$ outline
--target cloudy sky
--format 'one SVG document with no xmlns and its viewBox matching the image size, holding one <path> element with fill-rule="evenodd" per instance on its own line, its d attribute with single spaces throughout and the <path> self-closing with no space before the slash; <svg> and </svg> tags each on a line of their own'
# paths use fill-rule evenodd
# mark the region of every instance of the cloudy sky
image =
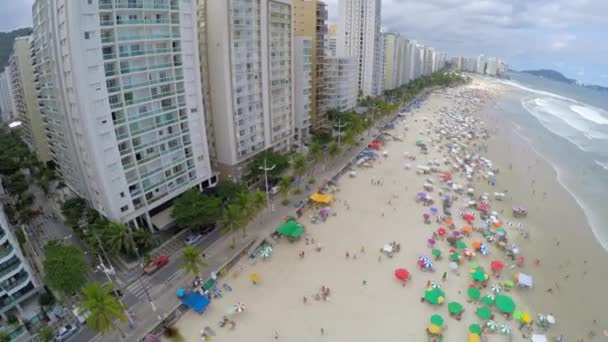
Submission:
<svg viewBox="0 0 608 342">
<path fill-rule="evenodd" d="M 608 0 L 383 0 L 383 25 L 387 30 L 401 33 L 407 37 L 447 52 L 451 55 L 475 55 L 482 54 L 504 58 L 514 69 L 551 68 L 561 71 L 569 77 L 592 83 L 608 85 Z M 0 32 L 31 24 L 31 5 L 34 0 L 0 0 Z M 330 21 L 337 22 L 337 0 L 324 0 L 329 4 Z"/>
</svg>

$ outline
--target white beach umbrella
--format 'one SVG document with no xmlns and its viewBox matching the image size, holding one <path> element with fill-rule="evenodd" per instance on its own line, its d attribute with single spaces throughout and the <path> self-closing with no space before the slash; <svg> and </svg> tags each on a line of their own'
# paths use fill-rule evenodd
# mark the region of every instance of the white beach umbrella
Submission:
<svg viewBox="0 0 608 342">
<path fill-rule="evenodd" d="M 236 312 L 239 313 L 245 311 L 245 307 L 246 308 L 244 304 L 240 302 L 237 302 L 234 306 L 233 308 L 235 313 Z"/>
<path fill-rule="evenodd" d="M 550 314 L 546 316 L 546 318 L 547 322 L 551 324 L 555 324 L 556 322 L 556 320 L 554 316 Z"/>
<path fill-rule="evenodd" d="M 450 262 L 448 266 L 451 270 L 457 270 L 458 268 L 458 264 L 455 262 Z"/>
<path fill-rule="evenodd" d="M 490 320 L 486 322 L 486 325 L 490 330 L 495 331 L 497 328 L 497 323 L 495 321 L 491 320 Z"/>
<path fill-rule="evenodd" d="M 498 284 L 493 284 L 491 287 L 491 291 L 496 294 L 497 294 L 502 291 L 502 287 Z"/>
<path fill-rule="evenodd" d="M 432 281 L 431 283 L 431 287 L 434 288 L 438 288 L 438 289 L 442 287 L 440 283 L 435 281 Z"/>
<path fill-rule="evenodd" d="M 510 335 L 511 333 L 511 328 L 506 324 L 501 324 L 500 329 L 500 330 L 503 334 Z"/>
</svg>

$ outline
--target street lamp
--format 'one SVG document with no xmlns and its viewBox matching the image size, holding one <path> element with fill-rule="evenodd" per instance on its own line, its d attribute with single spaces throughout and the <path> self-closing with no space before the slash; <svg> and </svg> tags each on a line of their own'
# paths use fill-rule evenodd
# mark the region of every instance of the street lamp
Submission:
<svg viewBox="0 0 608 342">
<path fill-rule="evenodd" d="M 333 125 L 338 127 L 338 146 L 341 147 L 341 129 L 349 124 L 347 123 L 342 124 L 341 121 L 341 117 L 338 122 L 339 123 L 335 125 Z"/>
<path fill-rule="evenodd" d="M 271 211 L 272 212 L 274 212 L 274 208 L 271 203 L 270 199 L 268 183 L 268 178 L 267 173 L 268 171 L 272 171 L 276 166 L 276 164 L 271 167 L 267 167 L 267 160 L 265 155 L 264 160 L 264 166 L 262 167 L 263 166 L 258 167 L 259 170 L 263 170 L 264 171 L 265 183 L 266 196 L 267 200 L 267 204 Z"/>
</svg>

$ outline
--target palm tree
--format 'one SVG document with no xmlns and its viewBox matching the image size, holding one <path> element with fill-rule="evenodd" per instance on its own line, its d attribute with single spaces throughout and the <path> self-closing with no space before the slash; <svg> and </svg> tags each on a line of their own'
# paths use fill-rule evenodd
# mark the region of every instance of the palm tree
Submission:
<svg viewBox="0 0 608 342">
<path fill-rule="evenodd" d="M 341 150 L 337 143 L 335 142 L 334 142 L 329 145 L 329 147 L 328 152 L 330 157 L 333 159 L 334 159 L 340 154 Z"/>
<path fill-rule="evenodd" d="M 294 156 L 292 165 L 293 173 L 297 178 L 299 183 L 302 177 L 306 172 L 307 167 L 306 163 L 306 159 L 300 154 L 298 154 Z"/>
<path fill-rule="evenodd" d="M 223 234 L 233 233 L 232 243 L 231 248 L 234 248 L 236 243 L 236 232 L 241 229 L 244 223 L 245 219 L 241 208 L 238 205 L 232 204 L 228 205 L 224 211 L 221 221 L 223 225 L 222 230 Z"/>
<path fill-rule="evenodd" d="M 284 176 L 280 179 L 279 186 L 279 193 L 280 193 L 283 200 L 286 200 L 288 195 L 291 190 L 291 180 L 289 176 Z"/>
<path fill-rule="evenodd" d="M 102 285 L 97 282 L 92 282 L 82 288 L 83 297 L 80 302 L 82 310 L 90 313 L 86 323 L 88 328 L 103 335 L 114 328 L 118 328 L 123 336 L 125 335 L 115 323 L 115 319 L 125 322 L 126 318 L 123 312 L 125 309 L 118 301 L 116 297 L 111 294 L 112 288 L 111 284 Z"/>
<path fill-rule="evenodd" d="M 321 145 L 317 142 L 313 141 L 310 146 L 309 155 L 312 161 L 316 164 L 321 161 L 323 157 L 323 153 Z M 314 168 L 312 168 L 313 174 L 314 172 Z"/>
<path fill-rule="evenodd" d="M 192 246 L 187 246 L 183 251 L 183 261 L 179 268 L 184 269 L 188 273 L 189 273 L 196 277 L 201 274 L 200 270 L 208 265 L 202 260 L 201 255 L 202 251 Z"/>
<path fill-rule="evenodd" d="M 149 230 L 145 229 L 138 229 L 132 233 L 132 238 L 134 239 L 136 246 L 141 250 L 146 251 L 151 249 L 155 247 L 158 243 L 158 237 L 152 234 Z"/>
<path fill-rule="evenodd" d="M 134 253 L 136 246 L 134 241 L 131 235 L 130 229 L 124 225 L 120 223 L 114 222 L 108 222 L 106 228 L 104 232 L 104 239 L 106 243 L 111 250 L 115 252 L 123 252 L 129 254 Z"/>
</svg>

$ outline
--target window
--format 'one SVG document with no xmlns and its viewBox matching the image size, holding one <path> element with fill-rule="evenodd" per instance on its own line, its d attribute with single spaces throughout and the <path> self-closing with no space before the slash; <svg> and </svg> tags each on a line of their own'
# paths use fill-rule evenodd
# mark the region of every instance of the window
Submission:
<svg viewBox="0 0 608 342">
<path fill-rule="evenodd" d="M 121 199 L 122 198 L 126 197 L 125 196 L 125 193 L 124 192 L 120 192 Z"/>
<path fill-rule="evenodd" d="M 85 32 L 84 35 L 84 39 L 86 40 L 90 39 L 90 34 L 89 32 Z"/>
<path fill-rule="evenodd" d="M 121 212 L 126 212 L 129 208 L 127 204 L 126 206 L 124 206 L 120 208 Z"/>
</svg>

